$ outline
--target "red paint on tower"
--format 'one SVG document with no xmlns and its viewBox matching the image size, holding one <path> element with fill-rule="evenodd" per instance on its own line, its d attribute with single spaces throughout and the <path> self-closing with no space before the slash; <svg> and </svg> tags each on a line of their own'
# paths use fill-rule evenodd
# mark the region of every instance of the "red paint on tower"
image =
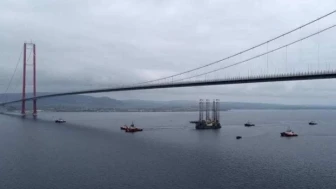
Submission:
<svg viewBox="0 0 336 189">
<path fill-rule="evenodd" d="M 33 101 L 33 115 L 36 116 L 37 116 L 37 112 L 36 97 L 36 50 L 35 46 L 36 47 L 34 43 L 33 46 L 33 96 L 35 99 Z"/>
<path fill-rule="evenodd" d="M 23 78 L 22 93 L 22 102 L 21 113 L 24 117 L 25 113 L 25 95 L 26 79 L 26 43 L 24 43 L 23 56 Z"/>
</svg>

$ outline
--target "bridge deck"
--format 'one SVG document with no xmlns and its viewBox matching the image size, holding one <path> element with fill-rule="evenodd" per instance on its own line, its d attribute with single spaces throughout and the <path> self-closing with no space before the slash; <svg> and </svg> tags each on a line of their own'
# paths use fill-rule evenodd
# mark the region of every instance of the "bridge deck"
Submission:
<svg viewBox="0 0 336 189">
<path fill-rule="evenodd" d="M 37 96 L 36 99 L 50 98 L 53 97 L 70 95 L 95 93 L 110 92 L 126 91 L 139 90 L 158 89 L 167 88 L 176 88 L 187 87 L 204 86 L 221 85 L 238 84 L 253 83 L 270 82 L 289 81 L 306 80 L 329 79 L 336 78 L 336 70 L 329 71 L 320 71 L 310 72 L 294 73 L 284 74 L 266 75 L 260 76 L 240 77 L 236 77 L 223 79 L 213 80 L 193 81 L 183 82 L 173 83 L 175 82 L 155 84 L 137 85 L 131 85 L 119 87 L 87 90 L 68 92 L 51 94 L 49 95 L 45 95 Z M 0 105 L 5 105 L 19 102 L 24 101 L 21 99 L 19 100 L 1 103 Z M 33 98 L 27 98 L 23 100 L 27 101 L 33 100 L 36 98 L 32 97 Z"/>
</svg>

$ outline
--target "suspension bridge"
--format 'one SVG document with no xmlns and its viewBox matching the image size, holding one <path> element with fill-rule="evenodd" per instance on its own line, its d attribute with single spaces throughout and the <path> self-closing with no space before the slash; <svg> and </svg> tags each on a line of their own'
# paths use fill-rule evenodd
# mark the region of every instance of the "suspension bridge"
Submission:
<svg viewBox="0 0 336 189">
<path fill-rule="evenodd" d="M 0 107 L 15 103 L 22 102 L 21 111 L 22 116 L 26 114 L 26 101 L 33 101 L 33 115 L 37 116 L 37 101 L 40 99 L 69 95 L 110 92 L 140 90 L 189 87 L 221 85 L 270 82 L 306 80 L 327 79 L 331 79 L 336 78 L 336 70 L 331 67 L 335 61 L 336 57 L 336 49 L 335 36 L 336 20 L 335 16 L 336 10 L 331 12 L 266 41 L 229 56 L 189 70 L 161 78 L 143 82 L 95 89 L 61 92 L 52 94 L 36 96 L 36 89 L 36 62 L 37 58 L 36 53 L 36 45 L 33 43 L 24 43 L 23 50 L 22 98 L 12 101 L 5 101 L 0 103 Z M 26 69 L 27 65 L 33 65 L 33 97 L 26 98 Z M 32 60 L 27 56 L 29 48 L 32 55 Z M 6 90 L 6 94 L 10 85 L 13 75 Z M 32 64 L 26 63 L 31 60 Z M 250 68 L 246 69 L 247 64 Z M 329 22 L 324 20 L 329 19 Z"/>
</svg>

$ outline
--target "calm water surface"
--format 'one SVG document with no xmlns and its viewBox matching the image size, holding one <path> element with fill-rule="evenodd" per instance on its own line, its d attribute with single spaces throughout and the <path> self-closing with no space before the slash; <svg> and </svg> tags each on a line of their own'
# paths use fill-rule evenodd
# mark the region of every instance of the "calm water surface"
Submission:
<svg viewBox="0 0 336 189">
<path fill-rule="evenodd" d="M 41 113 L 38 120 L 24 119 L 0 114 L 0 188 L 12 189 L 35 188 L 70 188 L 92 189 L 97 188 L 119 188 L 123 189 L 134 188 L 158 188 L 162 189 L 181 188 L 203 189 L 214 188 L 336 188 L 336 111 L 313 110 L 309 111 L 272 111 L 229 111 L 221 113 L 222 130 L 195 130 L 193 125 L 188 121 L 197 119 L 197 112 L 191 113 Z M 138 126 L 144 128 L 144 132 L 134 133 L 126 133 L 120 130 L 120 125 L 129 124 L 133 121 Z M 281 138 L 279 134 L 289 126 L 300 136 L 296 138 Z M 67 124 L 57 124 L 52 121 L 60 117 L 67 120 Z M 257 126 L 248 128 L 242 125 L 249 120 Z M 309 126 L 308 122 L 313 120 L 319 123 L 315 126 Z M 241 140 L 234 139 L 238 135 L 244 136 Z"/>
</svg>

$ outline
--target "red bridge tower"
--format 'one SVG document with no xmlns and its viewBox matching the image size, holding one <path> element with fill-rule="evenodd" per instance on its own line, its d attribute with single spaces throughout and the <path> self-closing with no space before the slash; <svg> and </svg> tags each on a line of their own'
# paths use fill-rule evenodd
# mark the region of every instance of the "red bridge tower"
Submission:
<svg viewBox="0 0 336 189">
<path fill-rule="evenodd" d="M 32 65 L 33 67 L 33 95 L 34 99 L 36 96 L 36 47 L 34 43 L 24 43 L 23 52 L 23 76 L 22 95 L 22 100 L 21 115 L 24 116 L 26 115 L 26 104 L 25 100 L 26 96 L 26 76 L 27 71 L 26 69 L 27 65 Z M 33 64 L 27 64 L 27 49 L 32 49 L 33 59 Z M 33 101 L 33 116 L 36 117 L 37 115 L 37 108 L 36 99 L 35 99 Z"/>
</svg>

